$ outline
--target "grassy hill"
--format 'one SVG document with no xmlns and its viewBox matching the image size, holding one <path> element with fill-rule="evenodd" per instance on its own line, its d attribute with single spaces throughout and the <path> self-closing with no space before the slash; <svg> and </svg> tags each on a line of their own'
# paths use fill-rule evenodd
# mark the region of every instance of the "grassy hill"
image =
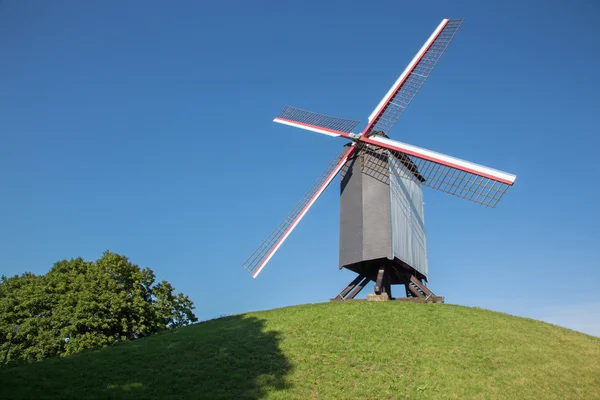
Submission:
<svg viewBox="0 0 600 400">
<path fill-rule="evenodd" d="M 0 372 L 0 399 L 36 398 L 70 399 L 81 398 L 115 399 L 262 398 L 289 399 L 417 398 L 432 399 L 458 398 L 513 399 L 600 399 L 600 339 L 541 322 L 473 308 L 439 304 L 349 302 L 298 306 L 217 319 L 133 342 L 65 358 L 57 358 L 38 363 L 7 368 Z"/>
</svg>

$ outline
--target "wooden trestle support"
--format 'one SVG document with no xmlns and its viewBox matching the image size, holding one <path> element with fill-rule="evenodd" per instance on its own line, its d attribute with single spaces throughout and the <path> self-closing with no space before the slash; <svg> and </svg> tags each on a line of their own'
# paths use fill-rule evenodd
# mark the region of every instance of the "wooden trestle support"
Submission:
<svg viewBox="0 0 600 400">
<path fill-rule="evenodd" d="M 369 295 L 366 299 L 379 301 L 386 300 L 395 300 L 421 302 L 444 303 L 444 297 L 435 295 L 431 290 L 424 285 L 423 280 L 415 270 L 405 264 L 394 262 L 390 260 L 386 260 L 379 263 L 367 263 L 349 268 L 357 273 L 357 277 L 334 298 L 330 301 L 344 301 L 353 300 L 366 285 L 371 281 L 375 282 L 374 293 Z M 405 291 L 406 297 L 400 298 L 393 298 L 391 288 L 393 284 L 400 284 L 405 286 Z"/>
</svg>

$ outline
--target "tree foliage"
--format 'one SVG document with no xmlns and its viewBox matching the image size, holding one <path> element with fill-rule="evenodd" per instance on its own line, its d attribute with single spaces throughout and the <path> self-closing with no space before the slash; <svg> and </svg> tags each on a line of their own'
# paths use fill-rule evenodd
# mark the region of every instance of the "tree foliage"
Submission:
<svg viewBox="0 0 600 400">
<path fill-rule="evenodd" d="M 30 273 L 10 277 L 2 276 L 0 280 L 0 351 L 6 351 L 14 324 L 20 325 L 10 350 L 9 360 L 38 360 L 57 355 L 68 355 L 90 349 L 143 337 L 168 329 L 187 325 L 198 320 L 193 312 L 194 304 L 189 298 L 181 293 L 176 294 L 172 285 L 164 280 L 155 284 L 155 276 L 152 270 L 131 263 L 127 257 L 107 251 L 97 261 L 88 261 L 78 258 L 56 262 L 47 274 L 38 276 Z"/>
</svg>

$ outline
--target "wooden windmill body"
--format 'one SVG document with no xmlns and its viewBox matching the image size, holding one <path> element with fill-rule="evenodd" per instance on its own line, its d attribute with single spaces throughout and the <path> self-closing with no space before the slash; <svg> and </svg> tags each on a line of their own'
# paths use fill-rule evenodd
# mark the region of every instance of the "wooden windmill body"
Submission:
<svg viewBox="0 0 600 400">
<path fill-rule="evenodd" d="M 407 298 L 420 298 L 429 296 L 432 301 L 443 301 L 435 295 L 422 283 L 427 280 L 428 267 L 422 183 L 424 179 L 413 166 L 411 168 L 395 158 L 390 162 L 392 156 L 383 150 L 361 152 L 348 160 L 340 174 L 340 233 L 339 268 L 346 268 L 358 274 L 356 278 L 334 299 L 341 300 L 353 299 L 370 281 L 375 282 L 374 294 L 392 299 L 391 284 L 403 284 Z M 404 179 L 397 173 L 390 173 L 393 168 L 402 168 L 404 174 L 414 174 L 415 180 Z"/>
</svg>

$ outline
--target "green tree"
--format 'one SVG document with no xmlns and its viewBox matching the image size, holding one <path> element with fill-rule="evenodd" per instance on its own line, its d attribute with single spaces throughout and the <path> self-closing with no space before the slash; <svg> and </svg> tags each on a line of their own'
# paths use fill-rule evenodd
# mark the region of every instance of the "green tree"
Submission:
<svg viewBox="0 0 600 400">
<path fill-rule="evenodd" d="M 19 324 L 19 330 L 10 352 L 9 360 L 39 360 L 52 356 L 73 354 L 87 349 L 101 347 L 150 335 L 163 330 L 187 325 L 198 320 L 193 313 L 194 303 L 182 293 L 175 294 L 172 285 L 166 281 L 155 284 L 155 276 L 152 270 L 131 263 L 127 257 L 107 251 L 98 260 L 91 262 L 78 258 L 56 262 L 47 274 L 39 276 L 29 273 L 11 277 L 1 276 L 0 281 L 0 351 L 5 351 L 14 325 Z"/>
</svg>

